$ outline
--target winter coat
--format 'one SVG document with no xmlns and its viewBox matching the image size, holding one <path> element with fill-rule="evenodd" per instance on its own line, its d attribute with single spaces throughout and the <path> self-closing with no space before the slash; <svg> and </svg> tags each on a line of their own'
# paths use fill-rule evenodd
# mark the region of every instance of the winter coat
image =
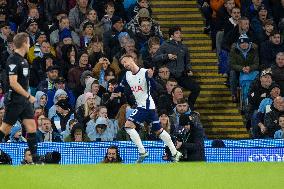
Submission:
<svg viewBox="0 0 284 189">
<path fill-rule="evenodd" d="M 264 125 L 267 129 L 267 132 L 264 134 L 270 138 L 274 138 L 274 135 L 277 130 L 281 129 L 281 128 L 278 124 L 278 119 L 280 115 L 284 113 L 284 112 L 282 112 L 277 109 L 272 105 L 271 107 L 271 111 L 265 114 L 264 119 Z"/>
<path fill-rule="evenodd" d="M 69 14 L 70 26 L 75 29 L 75 30 L 76 33 L 80 33 L 80 25 L 85 19 L 86 21 L 86 14 L 83 14 L 80 10 L 77 4 L 75 7 L 70 10 Z"/>
<path fill-rule="evenodd" d="M 50 34 L 50 42 L 52 46 L 53 46 L 59 42 L 59 29 L 58 29 L 54 31 Z M 72 31 L 71 32 L 71 36 L 74 43 L 78 46 L 80 46 L 80 38 L 76 32 Z"/>
<path fill-rule="evenodd" d="M 275 64 L 276 55 L 280 52 L 282 52 L 284 51 L 284 47 L 283 43 L 277 44 L 279 45 L 273 44 L 270 40 L 266 40 L 268 41 L 263 42 L 260 47 L 260 54 L 259 52 L 260 59 L 259 57 L 260 63 L 260 70 L 266 69 L 271 67 L 274 63 Z"/>
<path fill-rule="evenodd" d="M 180 42 L 176 42 L 173 40 L 169 40 L 171 41 L 165 41 L 160 47 L 156 53 L 153 58 L 154 63 L 161 63 L 167 65 L 171 74 L 175 77 L 178 78 L 182 76 L 183 76 L 184 72 L 191 69 L 190 60 L 189 61 L 190 58 L 187 46 L 183 44 Z M 168 58 L 168 54 L 173 54 L 177 55 L 177 59 L 175 60 L 171 60 Z"/>
<path fill-rule="evenodd" d="M 36 108 L 40 107 L 45 108 L 46 104 L 42 107 L 40 104 L 40 100 L 42 96 L 46 96 L 46 100 L 48 100 L 47 95 L 47 94 L 41 91 L 37 91 L 35 96 L 36 100 L 34 104 L 34 108 Z"/>
</svg>

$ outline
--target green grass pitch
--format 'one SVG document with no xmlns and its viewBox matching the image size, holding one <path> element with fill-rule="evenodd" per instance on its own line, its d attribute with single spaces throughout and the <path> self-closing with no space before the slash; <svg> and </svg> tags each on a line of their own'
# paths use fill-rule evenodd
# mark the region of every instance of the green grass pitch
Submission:
<svg viewBox="0 0 284 189">
<path fill-rule="evenodd" d="M 174 164 L 107 164 L 85 165 L 50 165 L 18 166 L 0 166 L 0 188 L 7 189 L 22 189 L 26 188 L 31 189 L 71 189 L 75 188 L 82 189 L 103 189 L 105 188 L 116 189 L 192 189 L 206 188 L 219 189 L 229 189 L 233 188 L 240 189 L 280 189 L 284 189 L 284 163 L 180 163 Z"/>
</svg>

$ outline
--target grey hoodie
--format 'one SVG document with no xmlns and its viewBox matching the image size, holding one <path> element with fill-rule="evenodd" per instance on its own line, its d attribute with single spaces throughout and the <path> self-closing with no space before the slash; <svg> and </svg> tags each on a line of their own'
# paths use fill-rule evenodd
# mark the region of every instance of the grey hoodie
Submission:
<svg viewBox="0 0 284 189">
<path fill-rule="evenodd" d="M 54 104 L 49 110 L 48 114 L 48 118 L 51 119 L 56 113 L 56 104 L 58 100 L 57 99 L 59 96 L 64 95 L 68 96 L 66 92 L 64 90 L 60 89 L 58 89 L 55 93 L 54 98 L 53 100 Z"/>
<path fill-rule="evenodd" d="M 94 78 L 89 78 L 86 82 L 86 86 L 84 92 L 84 94 L 80 95 L 77 100 L 76 102 L 75 109 L 76 107 L 76 111 L 81 105 L 85 103 L 84 99 L 84 95 L 88 92 L 91 92 L 91 87 L 93 82 L 97 80 Z M 95 105 L 98 106 L 101 104 L 101 98 L 99 96 L 95 95 Z"/>
<path fill-rule="evenodd" d="M 47 98 L 47 94 L 41 91 L 37 91 L 35 96 L 36 100 L 34 104 L 34 108 L 36 108 L 40 107 L 40 100 L 42 96 L 46 96 L 46 100 Z"/>
</svg>

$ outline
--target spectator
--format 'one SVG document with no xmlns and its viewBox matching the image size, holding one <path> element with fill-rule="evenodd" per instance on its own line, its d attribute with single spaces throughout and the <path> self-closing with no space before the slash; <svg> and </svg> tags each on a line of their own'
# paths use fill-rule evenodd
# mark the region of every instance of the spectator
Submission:
<svg viewBox="0 0 284 189">
<path fill-rule="evenodd" d="M 55 17 L 52 19 L 52 23 L 49 23 L 49 34 L 58 29 L 59 29 L 59 22 L 62 17 L 68 17 L 68 12 L 65 10 L 61 10 L 57 11 L 53 16 Z"/>
<path fill-rule="evenodd" d="M 114 15 L 115 10 L 114 5 L 115 4 L 111 1 L 110 1 L 105 4 L 105 14 L 101 20 L 101 21 L 103 25 L 103 31 L 106 32 L 110 31 L 112 26 L 112 24 L 111 20 Z"/>
<path fill-rule="evenodd" d="M 0 32 L 1 30 L 0 37 L 0 53 L 2 53 L 5 49 L 6 51 L 6 49 L 8 45 L 7 39 L 10 34 L 12 33 L 10 27 L 9 23 L 7 22 L 1 22 L 0 27 Z"/>
<path fill-rule="evenodd" d="M 84 94 L 80 95 L 77 99 L 76 103 L 76 107 L 74 108 L 78 109 L 81 105 L 85 104 L 85 94 L 89 92 L 93 94 L 94 100 L 94 104 L 95 106 L 99 106 L 101 103 L 101 97 L 98 96 L 100 90 L 100 86 L 97 79 L 92 78 L 88 78 L 90 79 L 86 79 L 86 86 L 84 92 Z"/>
<path fill-rule="evenodd" d="M 71 90 L 67 88 L 65 79 L 63 77 L 59 77 L 55 80 L 54 81 L 54 87 L 51 89 L 47 90 L 46 94 L 47 94 L 48 99 L 46 107 L 49 109 L 54 105 L 54 98 L 56 95 L 57 90 L 61 89 L 62 90 L 65 92 L 68 97 L 68 101 L 71 107 L 74 108 L 76 100 L 75 96 L 74 95 Z"/>
<path fill-rule="evenodd" d="M 132 19 L 126 26 L 129 31 L 131 31 L 136 34 L 140 32 L 139 31 L 141 32 L 140 23 L 141 25 L 141 20 L 148 20 L 150 24 L 151 25 L 150 30 L 152 33 L 154 35 L 160 38 L 162 38 L 163 37 L 162 32 L 161 32 L 159 23 L 155 21 L 155 20 L 151 18 L 149 11 L 145 8 L 141 8 L 138 12 L 138 14 L 134 17 L 132 17 Z"/>
<path fill-rule="evenodd" d="M 47 103 L 48 98 L 47 100 L 47 94 L 41 91 L 37 91 L 35 96 L 36 100 L 34 104 L 34 108 L 38 108 L 39 107 L 45 110 L 46 113 L 47 111 L 46 107 Z"/>
<path fill-rule="evenodd" d="M 253 0 L 250 2 L 252 2 L 248 8 L 247 6 L 247 9 L 245 11 L 245 16 L 249 18 L 251 20 L 258 15 L 258 10 L 262 5 L 262 0 Z"/>
<path fill-rule="evenodd" d="M 132 6 L 129 7 L 128 14 L 128 19 L 130 20 L 139 14 L 139 11 L 144 8 L 145 9 L 147 9 L 149 13 L 149 15 L 152 15 L 152 10 L 149 4 L 149 1 L 147 0 L 137 0 L 137 3 Z"/>
<path fill-rule="evenodd" d="M 107 150 L 106 154 L 102 162 L 103 163 L 122 163 L 122 158 L 120 156 L 119 151 L 117 146 L 110 146 Z"/>
<path fill-rule="evenodd" d="M 53 65 L 49 66 L 46 70 L 47 74 L 47 78 L 46 79 L 41 81 L 38 86 L 37 89 L 37 90 L 45 92 L 54 88 L 54 81 L 58 78 L 59 72 L 59 68 L 58 66 L 54 66 Z"/>
<path fill-rule="evenodd" d="M 33 46 L 36 42 L 36 34 L 40 31 L 38 25 L 38 20 L 33 18 L 31 18 L 27 20 L 26 25 L 26 33 L 28 33 L 30 38 L 30 45 Z"/>
<path fill-rule="evenodd" d="M 98 112 L 96 111 L 98 110 L 96 105 L 95 103 L 95 99 L 93 93 L 89 92 L 88 92 L 84 94 L 84 103 L 80 106 L 79 107 L 77 111 L 76 116 L 78 120 L 79 123 L 86 128 L 86 124 L 92 119 L 96 119 L 97 117 Z"/>
<path fill-rule="evenodd" d="M 58 131 L 56 132 L 61 133 L 66 130 L 66 127 L 69 120 L 74 119 L 74 117 L 75 117 L 67 100 L 65 99 L 61 100 L 59 100 L 56 104 L 56 112 L 54 116 L 51 119 L 53 126 L 53 130 Z"/>
<path fill-rule="evenodd" d="M 278 120 L 280 116 L 280 115 L 284 113 L 284 101 L 283 97 L 279 97 L 281 96 L 275 98 L 272 106 L 271 107 L 271 111 L 265 114 L 264 119 L 264 126 L 266 127 L 261 128 L 261 131 L 265 138 L 273 138 L 276 131 L 282 128 L 278 125 Z"/>
<path fill-rule="evenodd" d="M 79 57 L 79 64 L 75 67 L 69 70 L 68 75 L 68 87 L 72 90 L 76 97 L 77 97 L 83 93 L 84 89 L 82 85 L 81 84 L 80 80 L 81 76 L 84 71 L 89 70 L 88 54 L 87 52 L 83 52 Z"/>
<path fill-rule="evenodd" d="M 156 37 L 150 37 L 148 41 L 147 42 L 146 46 L 142 47 L 142 49 L 140 49 L 140 53 L 142 54 L 142 58 L 144 66 L 145 69 L 151 68 L 155 69 L 157 68 L 156 63 L 153 62 L 153 58 L 160 47 L 160 40 L 159 38 L 155 36 Z"/>
<path fill-rule="evenodd" d="M 274 135 L 274 139 L 283 139 L 284 137 L 284 115 L 282 114 L 281 114 L 278 119 L 278 124 L 281 129 L 277 130 Z"/>
<path fill-rule="evenodd" d="M 160 125 L 161 123 L 162 128 L 170 134 L 173 134 L 175 130 L 175 129 L 174 125 L 171 124 L 168 113 L 166 110 L 160 110 L 159 115 Z"/>
<path fill-rule="evenodd" d="M 75 45 L 71 44 L 66 44 L 68 45 L 63 45 L 61 49 L 62 56 L 61 58 L 61 62 L 60 64 L 62 68 L 62 75 L 64 79 L 67 79 L 69 70 L 72 68 L 74 68 L 78 63 L 78 54 L 77 47 Z"/>
<path fill-rule="evenodd" d="M 22 127 L 20 123 L 18 121 L 12 128 L 10 132 L 10 139 L 6 142 L 18 143 L 23 142 L 27 142 L 27 141 L 22 135 Z"/>
<path fill-rule="evenodd" d="M 51 118 L 56 114 L 56 103 L 61 100 L 69 98 L 68 97 L 68 96 L 66 92 L 62 89 L 58 89 L 55 93 L 53 100 L 53 104 L 54 103 L 49 109 L 48 114 L 48 118 L 52 119 Z M 49 99 L 48 102 L 50 101 Z"/>
<path fill-rule="evenodd" d="M 89 142 L 90 140 L 88 136 L 86 135 L 85 130 L 81 124 L 80 123 L 76 123 L 71 130 L 70 135 L 63 141 L 68 142 Z"/>
<path fill-rule="evenodd" d="M 110 61 L 105 57 L 101 57 L 98 62 L 95 66 L 92 71 L 93 71 L 93 73 L 94 77 L 99 79 L 99 84 L 105 88 L 106 88 L 107 84 L 103 81 L 105 81 L 106 72 L 109 68 L 110 64 Z"/>
<path fill-rule="evenodd" d="M 263 138 L 262 133 L 265 129 L 264 128 L 264 116 L 267 112 L 271 111 L 271 106 L 273 102 L 274 99 L 280 96 L 280 89 L 278 84 L 272 83 L 270 87 L 270 95 L 266 98 L 262 100 L 259 106 L 255 124 L 253 124 L 253 131 L 252 129 L 253 138 Z"/>
<path fill-rule="evenodd" d="M 167 83 L 170 78 L 170 73 L 169 69 L 166 65 L 162 65 L 164 66 L 159 67 L 157 76 L 155 78 L 157 91 L 159 95 L 164 93 L 167 94 L 167 90 L 166 85 Z M 177 83 L 175 80 L 176 84 L 175 87 L 177 84 Z"/>
<path fill-rule="evenodd" d="M 48 24 L 51 24 L 53 20 L 54 15 L 60 11 L 66 11 L 67 9 L 67 1 L 65 0 L 45 0 L 44 3 L 44 17 Z"/>
<path fill-rule="evenodd" d="M 92 120 L 87 123 L 87 126 L 86 131 L 91 141 L 113 141 L 116 137 L 115 133 L 113 133 L 113 127 L 112 129 L 110 123 L 107 118 L 99 117 L 98 118 L 96 121 Z"/>
<path fill-rule="evenodd" d="M 56 131 L 54 131 L 52 127 L 51 120 L 47 118 L 42 118 L 40 122 L 38 130 L 36 134 L 37 142 L 62 142 L 60 134 Z"/>
<path fill-rule="evenodd" d="M 194 105 L 196 100 L 199 95 L 200 91 L 200 87 L 198 83 L 193 79 L 193 73 L 191 69 L 191 66 L 189 62 L 190 57 L 189 56 L 188 49 L 182 42 L 182 35 L 180 26 L 174 26 L 169 29 L 169 37 L 172 39 L 168 42 L 164 42 L 160 48 L 159 48 L 154 57 L 154 62 L 159 62 L 163 61 L 163 64 L 167 65 L 170 70 L 171 76 L 177 80 L 179 85 L 186 89 L 190 90 L 191 92 L 188 98 L 188 102 L 192 110 L 194 109 Z"/>
<path fill-rule="evenodd" d="M 281 92 L 281 96 L 283 96 L 284 94 L 284 54 L 283 52 L 279 52 L 276 56 L 276 64 L 274 64 L 271 66 L 272 76 L 272 80 L 276 82 L 280 87 Z"/>
<path fill-rule="evenodd" d="M 83 27 L 82 33 L 80 39 L 80 49 L 82 50 L 86 50 L 89 46 L 93 37 L 94 37 L 94 26 L 92 22 L 86 21 L 88 22 L 84 22 Z"/>
<path fill-rule="evenodd" d="M 75 29 L 75 32 L 80 33 L 80 25 L 87 17 L 87 13 L 89 10 L 90 9 L 88 4 L 88 0 L 77 0 L 77 3 L 75 7 L 70 10 L 69 14 L 70 26 Z"/>
<path fill-rule="evenodd" d="M 83 31 L 83 25 L 87 22 L 89 22 L 93 24 L 94 30 L 94 35 L 96 35 L 102 37 L 104 31 L 103 26 L 103 25 L 98 19 L 97 12 L 95 10 L 91 9 L 87 11 L 87 19 L 81 23 L 80 30 L 81 31 Z"/>
<path fill-rule="evenodd" d="M 89 62 L 92 68 L 94 68 L 97 63 L 98 62 L 100 61 L 98 60 L 104 56 L 103 52 L 103 48 L 102 37 L 101 37 L 98 35 L 94 35 L 94 37 L 93 37 L 89 46 Z"/>
<path fill-rule="evenodd" d="M 106 107 L 109 111 L 108 110 L 109 119 L 110 119 L 114 120 L 121 106 L 126 103 L 126 99 L 123 93 L 117 93 L 115 90 L 115 89 L 118 85 L 117 81 L 116 79 L 112 79 L 109 81 L 108 90 L 107 92 L 103 94 L 101 104 Z"/>
<path fill-rule="evenodd" d="M 73 31 L 70 30 L 70 22 L 68 17 L 63 16 L 59 21 L 59 28 L 54 31 L 50 34 L 50 42 L 53 47 L 56 44 L 60 41 L 60 36 L 61 34 L 61 39 L 63 39 L 63 36 L 67 36 L 69 37 L 68 31 L 72 32 L 71 33 L 71 37 L 73 42 L 78 46 L 80 46 L 80 39 L 77 33 Z"/>
<path fill-rule="evenodd" d="M 226 20 L 225 19 L 224 30 L 224 35 L 225 35 L 232 30 L 238 25 L 239 20 L 241 17 L 241 15 L 240 8 L 236 7 L 233 7 L 230 14 L 231 17 Z"/>
<path fill-rule="evenodd" d="M 247 35 L 244 34 L 239 37 L 238 43 L 234 44 L 229 55 L 230 64 L 231 68 L 230 75 L 230 81 L 232 96 L 232 100 L 233 102 L 237 102 L 237 84 L 239 80 L 239 78 L 241 74 L 254 75 L 254 71 L 258 70 L 259 62 L 258 50 L 256 45 L 250 42 L 250 40 L 247 36 Z M 250 79 L 254 81 L 254 78 Z"/>
<path fill-rule="evenodd" d="M 270 34 L 269 40 L 266 41 L 261 44 L 260 49 L 260 54 L 259 52 L 260 60 L 260 69 L 263 70 L 271 67 L 274 63 L 276 59 L 276 55 L 280 52 L 283 52 L 284 50 L 284 46 L 282 42 L 281 41 L 281 37 L 279 32 L 275 30 Z"/>
<path fill-rule="evenodd" d="M 68 136 L 69 136 L 72 129 L 75 124 L 79 122 L 78 121 L 77 119 L 70 119 L 67 124 L 66 127 L 65 132 L 64 130 L 61 134 L 63 138 L 64 142 L 65 140 Z"/>
<path fill-rule="evenodd" d="M 272 6 L 271 6 L 273 10 L 273 18 L 276 24 L 278 24 L 284 17 L 284 1 L 282 0 L 280 1 L 273 1 L 277 3 L 272 4 Z"/>
</svg>

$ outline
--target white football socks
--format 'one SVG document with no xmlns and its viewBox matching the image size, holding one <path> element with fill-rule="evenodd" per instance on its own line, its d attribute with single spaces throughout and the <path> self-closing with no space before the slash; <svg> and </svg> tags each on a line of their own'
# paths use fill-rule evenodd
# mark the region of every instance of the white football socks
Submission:
<svg viewBox="0 0 284 189">
<path fill-rule="evenodd" d="M 146 151 L 143 145 L 140 137 L 138 133 L 135 129 L 129 128 L 125 128 L 126 132 L 129 134 L 131 139 L 135 144 L 138 148 L 139 153 L 140 153 L 144 154 Z"/>
<path fill-rule="evenodd" d="M 177 151 L 173 143 L 169 134 L 164 130 L 163 130 L 161 134 L 159 136 L 160 139 L 164 141 L 163 142 L 167 145 L 165 146 L 168 146 L 171 152 L 172 156 L 176 155 Z"/>
</svg>

